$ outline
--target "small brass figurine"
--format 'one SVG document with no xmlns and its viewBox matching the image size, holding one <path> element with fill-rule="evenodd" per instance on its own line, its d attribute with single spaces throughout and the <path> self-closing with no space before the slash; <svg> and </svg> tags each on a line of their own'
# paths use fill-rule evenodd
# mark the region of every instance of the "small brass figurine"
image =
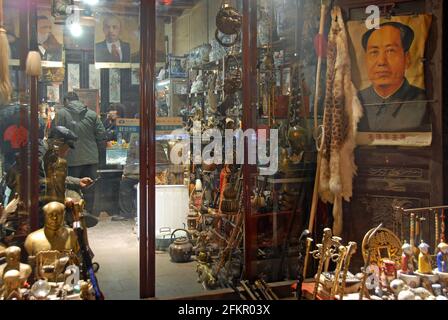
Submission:
<svg viewBox="0 0 448 320">
<path fill-rule="evenodd" d="M 92 291 L 93 291 L 93 288 L 90 282 L 82 281 L 80 285 L 80 298 L 83 300 L 96 300 L 95 297 L 95 296 Z"/>
<path fill-rule="evenodd" d="M 2 279 L 7 272 L 11 270 L 16 270 L 20 272 L 21 287 L 25 284 L 32 271 L 31 267 L 27 264 L 20 263 L 21 253 L 21 249 L 16 246 L 12 246 L 6 249 L 6 263 L 0 266 L 0 278 Z"/>
<path fill-rule="evenodd" d="M 56 202 L 52 202 L 46 205 L 43 208 L 45 219 L 45 223 L 44 228 L 38 230 L 28 235 L 25 241 L 25 248 L 29 256 L 34 256 L 41 251 L 57 250 L 58 251 L 72 251 L 77 254 L 79 251 L 79 247 L 76 235 L 73 230 L 74 229 L 64 227 L 64 218 L 65 208 L 64 204 Z"/>
<path fill-rule="evenodd" d="M 2 300 L 22 300 L 22 295 L 20 291 L 21 285 L 20 272 L 16 270 L 11 270 L 7 272 L 6 273 L 3 278 L 4 282 L 1 295 L 0 298 Z"/>
<path fill-rule="evenodd" d="M 216 283 L 216 279 L 214 276 L 209 264 L 208 263 L 208 257 L 207 253 L 203 252 L 201 252 L 198 257 L 198 263 L 196 271 L 198 275 L 198 283 L 202 283 L 204 287 L 204 289 L 209 289 L 215 287 Z"/>
</svg>

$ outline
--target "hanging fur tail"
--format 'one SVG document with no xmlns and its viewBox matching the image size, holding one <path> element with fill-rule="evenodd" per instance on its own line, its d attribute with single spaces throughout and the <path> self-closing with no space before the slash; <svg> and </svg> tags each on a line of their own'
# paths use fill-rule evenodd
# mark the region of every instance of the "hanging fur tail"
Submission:
<svg viewBox="0 0 448 320">
<path fill-rule="evenodd" d="M 328 44 L 327 71 L 327 84 L 325 100 L 324 125 L 324 134 L 323 156 L 321 165 L 319 190 L 322 201 L 333 203 L 333 215 L 334 219 L 333 230 L 334 235 L 341 235 L 343 228 L 343 205 L 342 200 L 348 201 L 352 198 L 353 180 L 357 170 L 354 157 L 354 151 L 356 144 L 357 125 L 362 115 L 362 107 L 358 98 L 356 89 L 352 83 L 350 57 L 346 31 L 340 7 L 334 7 L 331 13 L 332 21 Z"/>
<path fill-rule="evenodd" d="M 9 67 L 10 49 L 6 31 L 4 27 L 3 12 L 3 0 L 0 0 L 0 105 L 9 103 L 11 96 L 12 91 L 12 87 L 10 79 Z"/>
<path fill-rule="evenodd" d="M 343 227 L 343 215 L 342 198 L 340 195 L 336 195 L 334 199 L 333 212 L 332 211 L 333 217 L 333 228 L 332 228 L 334 236 L 340 236 L 342 235 Z"/>
<path fill-rule="evenodd" d="M 34 76 L 37 77 L 41 75 L 42 73 L 41 61 L 41 57 L 39 53 L 36 51 L 30 51 L 28 54 L 26 62 L 26 74 L 30 76 Z"/>
</svg>

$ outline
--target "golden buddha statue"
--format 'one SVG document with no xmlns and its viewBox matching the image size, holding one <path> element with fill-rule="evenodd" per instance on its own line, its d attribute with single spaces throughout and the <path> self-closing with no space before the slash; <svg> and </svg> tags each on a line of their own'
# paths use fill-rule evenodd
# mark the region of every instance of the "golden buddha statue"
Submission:
<svg viewBox="0 0 448 320">
<path fill-rule="evenodd" d="M 0 300 L 22 300 L 22 295 L 20 291 L 21 285 L 20 272 L 16 270 L 11 270 L 7 272 L 6 272 L 3 278 L 4 282 L 2 289 L 1 295 L 0 296 Z"/>
<path fill-rule="evenodd" d="M 21 249 L 16 246 L 12 246 L 7 248 L 5 253 L 6 255 L 6 263 L 1 265 L 0 266 L 0 278 L 2 279 L 7 272 L 11 270 L 15 270 L 19 271 L 20 275 L 21 285 L 23 286 L 27 280 L 30 275 L 32 271 L 31 267 L 27 264 L 22 263 L 20 262 L 21 256 Z"/>
<path fill-rule="evenodd" d="M 45 222 L 44 228 L 38 230 L 28 235 L 25 241 L 25 249 L 30 257 L 35 257 L 38 252 L 47 251 L 55 250 L 63 252 L 71 251 L 77 254 L 79 251 L 79 246 L 76 234 L 71 228 L 64 227 L 64 221 L 65 205 L 57 202 L 51 202 L 43 207 Z"/>
</svg>

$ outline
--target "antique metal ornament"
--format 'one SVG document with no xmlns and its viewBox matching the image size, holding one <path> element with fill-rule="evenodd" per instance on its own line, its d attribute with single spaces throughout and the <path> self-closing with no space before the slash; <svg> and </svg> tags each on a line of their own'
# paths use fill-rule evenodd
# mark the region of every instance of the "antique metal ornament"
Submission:
<svg viewBox="0 0 448 320">
<path fill-rule="evenodd" d="M 5 250 L 6 260 L 5 264 L 0 265 L 0 278 L 3 278 L 4 274 L 5 274 L 10 270 L 15 270 L 19 271 L 20 275 L 21 285 L 25 284 L 25 283 L 32 272 L 32 270 L 30 266 L 26 264 L 20 262 L 21 254 L 21 248 L 16 246 L 11 246 Z"/>
<path fill-rule="evenodd" d="M 200 252 L 198 258 L 198 264 L 196 270 L 196 271 L 198 275 L 198 283 L 201 283 L 205 289 L 210 289 L 215 287 L 217 283 L 216 282 L 216 277 L 215 277 L 211 268 L 208 262 L 208 255 L 204 252 Z"/>
<path fill-rule="evenodd" d="M 171 236 L 171 240 L 172 242 L 169 248 L 169 253 L 171 258 L 173 262 L 186 262 L 190 261 L 191 256 L 193 252 L 193 245 L 191 242 L 190 235 L 188 231 L 183 229 L 176 229 Z M 174 236 L 177 231 L 184 231 L 187 236 L 179 237 L 174 240 Z"/>
<path fill-rule="evenodd" d="M 379 228 L 370 239 L 370 244 L 368 244 L 368 239 L 375 229 L 368 231 L 363 240 L 362 247 L 362 252 L 364 261 L 368 260 L 369 252 L 370 254 L 370 263 L 375 263 L 376 265 L 380 265 L 382 259 L 386 258 L 394 261 L 397 265 L 401 264 L 402 248 L 402 244 L 400 240 L 393 232 L 388 229 L 384 228 Z"/>
<path fill-rule="evenodd" d="M 224 81 L 224 92 L 226 95 L 230 95 L 234 94 L 239 90 L 241 89 L 242 85 L 242 73 L 237 58 L 233 55 L 229 55 L 226 60 L 226 65 L 228 65 L 229 59 L 233 58 L 237 64 L 237 68 L 230 70 L 227 75 Z"/>
<path fill-rule="evenodd" d="M 20 272 L 16 270 L 11 270 L 7 272 L 6 272 L 4 276 L 3 277 L 3 283 L 2 292 L 0 296 L 0 300 L 22 300 L 22 295 L 20 289 L 21 287 Z"/>
<path fill-rule="evenodd" d="M 226 47 L 230 47 L 234 45 L 241 39 L 242 15 L 233 7 L 227 3 L 223 3 L 220 10 L 218 12 L 216 18 L 216 24 L 217 28 L 215 34 L 215 38 L 222 46 Z M 226 43 L 222 41 L 219 37 L 219 32 L 229 36 L 236 36 L 234 40 L 230 43 Z"/>
<path fill-rule="evenodd" d="M 331 290 L 331 298 L 333 298 L 337 291 L 337 286 L 339 283 L 339 277 L 342 267 L 342 258 L 344 257 L 346 249 L 341 243 L 342 239 L 339 237 L 332 235 L 331 229 L 325 227 L 323 235 L 322 243 L 317 244 L 317 249 L 311 252 L 310 253 L 313 258 L 319 260 L 317 272 L 315 276 L 315 284 L 313 292 L 313 300 L 315 300 L 317 296 L 320 285 L 325 285 L 322 281 L 322 277 L 323 273 L 328 274 L 328 270 L 330 261 L 336 263 L 336 270 L 334 274 L 333 282 L 335 285 Z"/>
</svg>

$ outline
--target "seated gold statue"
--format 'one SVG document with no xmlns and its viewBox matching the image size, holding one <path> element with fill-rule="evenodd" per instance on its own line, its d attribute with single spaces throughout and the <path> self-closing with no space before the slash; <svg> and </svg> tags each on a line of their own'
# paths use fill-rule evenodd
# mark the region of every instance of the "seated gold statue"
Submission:
<svg viewBox="0 0 448 320">
<path fill-rule="evenodd" d="M 12 246 L 6 249 L 6 262 L 7 263 L 0 265 L 0 278 L 3 279 L 4 275 L 11 270 L 15 270 L 19 271 L 20 275 L 21 285 L 23 286 L 27 280 L 30 275 L 32 271 L 31 267 L 27 264 L 22 263 L 20 262 L 21 256 L 21 249 L 16 246 Z"/>
<path fill-rule="evenodd" d="M 22 300 L 22 294 L 20 290 L 21 286 L 20 272 L 16 270 L 11 270 L 7 272 L 6 272 L 4 276 L 4 283 L 1 291 L 0 300 Z"/>
<path fill-rule="evenodd" d="M 56 202 L 51 202 L 43 207 L 45 222 L 44 228 L 38 230 L 28 235 L 25 241 L 25 248 L 29 256 L 33 257 L 41 251 L 48 251 L 52 250 L 63 251 L 72 251 L 77 255 L 79 251 L 79 247 L 76 234 L 71 228 L 64 227 L 65 204 Z"/>
</svg>

